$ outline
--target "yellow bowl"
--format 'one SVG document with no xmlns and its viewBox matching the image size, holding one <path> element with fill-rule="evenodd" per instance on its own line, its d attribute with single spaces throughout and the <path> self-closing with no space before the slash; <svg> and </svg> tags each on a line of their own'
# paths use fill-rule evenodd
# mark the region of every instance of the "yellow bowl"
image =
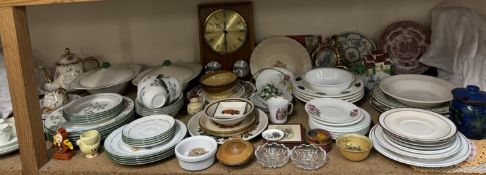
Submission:
<svg viewBox="0 0 486 175">
<path fill-rule="evenodd" d="M 214 71 L 216 72 L 211 72 L 204 75 L 199 79 L 199 81 L 203 89 L 207 92 L 212 93 L 216 93 L 226 91 L 230 89 L 236 85 L 237 81 L 237 76 L 235 73 L 228 71 Z"/>
<path fill-rule="evenodd" d="M 347 134 L 341 136 L 336 140 L 336 144 L 340 152 L 343 156 L 349 160 L 354 161 L 361 161 L 365 159 L 369 154 L 372 147 L 372 141 L 368 138 L 362 135 L 356 134 Z"/>
</svg>

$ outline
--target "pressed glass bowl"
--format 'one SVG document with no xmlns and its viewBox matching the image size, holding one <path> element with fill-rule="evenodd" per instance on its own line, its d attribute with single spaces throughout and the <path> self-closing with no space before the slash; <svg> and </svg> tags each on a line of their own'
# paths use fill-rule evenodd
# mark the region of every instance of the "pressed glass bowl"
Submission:
<svg viewBox="0 0 486 175">
<path fill-rule="evenodd" d="M 291 159 L 292 161 L 297 167 L 308 170 L 311 170 L 319 168 L 325 164 L 327 156 L 325 151 L 320 147 L 313 145 L 307 145 L 303 144 L 301 145 L 293 148 L 291 155 Z"/>
<path fill-rule="evenodd" d="M 289 160 L 290 152 L 289 148 L 282 144 L 272 143 L 270 144 L 266 143 L 263 145 L 258 146 L 255 152 L 255 156 L 257 157 L 257 162 L 261 164 L 263 166 L 269 168 L 276 168 L 284 166 Z"/>
</svg>

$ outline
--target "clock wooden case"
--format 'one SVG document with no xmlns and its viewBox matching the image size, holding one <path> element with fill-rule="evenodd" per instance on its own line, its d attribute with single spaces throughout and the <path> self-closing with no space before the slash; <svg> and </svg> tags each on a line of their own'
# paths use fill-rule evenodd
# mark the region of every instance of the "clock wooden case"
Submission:
<svg viewBox="0 0 486 175">
<path fill-rule="evenodd" d="M 198 5 L 199 33 L 200 52 L 201 62 L 204 65 L 212 61 L 217 61 L 222 65 L 222 69 L 225 70 L 232 71 L 233 65 L 237 60 L 245 60 L 248 64 L 255 44 L 255 39 L 253 25 L 252 6 L 251 2 L 233 2 L 231 3 L 226 3 L 204 4 Z"/>
</svg>

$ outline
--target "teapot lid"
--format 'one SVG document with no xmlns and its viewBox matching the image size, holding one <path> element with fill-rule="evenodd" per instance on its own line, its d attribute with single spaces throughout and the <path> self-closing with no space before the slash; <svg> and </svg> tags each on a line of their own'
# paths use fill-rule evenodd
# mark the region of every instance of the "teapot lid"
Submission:
<svg viewBox="0 0 486 175">
<path fill-rule="evenodd" d="M 454 98 L 462 102 L 463 103 L 475 106 L 486 106 L 486 92 L 482 91 L 481 92 L 479 87 L 474 85 L 469 85 L 465 88 L 456 88 L 452 90 L 452 95 L 453 93 Z"/>
<path fill-rule="evenodd" d="M 57 65 L 66 65 L 78 63 L 81 59 L 76 54 L 72 53 L 71 53 L 69 48 L 66 48 L 64 53 L 57 62 Z"/>
</svg>

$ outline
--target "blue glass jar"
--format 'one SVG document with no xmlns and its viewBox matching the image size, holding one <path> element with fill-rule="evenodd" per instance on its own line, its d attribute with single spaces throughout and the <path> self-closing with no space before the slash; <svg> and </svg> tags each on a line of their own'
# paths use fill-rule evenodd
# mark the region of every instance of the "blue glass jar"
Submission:
<svg viewBox="0 0 486 175">
<path fill-rule="evenodd" d="M 450 105 L 450 113 L 451 119 L 455 124 L 460 132 L 470 139 L 486 139 L 486 92 L 480 91 L 479 87 L 472 85 L 468 85 L 467 88 L 456 88 L 452 90 L 452 94 L 454 98 Z"/>
</svg>

